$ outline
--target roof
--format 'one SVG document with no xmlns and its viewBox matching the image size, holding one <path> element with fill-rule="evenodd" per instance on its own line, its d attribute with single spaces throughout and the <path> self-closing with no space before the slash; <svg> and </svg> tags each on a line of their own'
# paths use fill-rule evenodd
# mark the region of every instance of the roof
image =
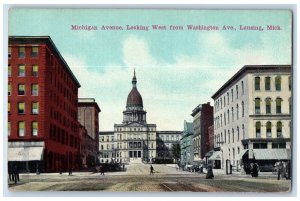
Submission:
<svg viewBox="0 0 300 201">
<path fill-rule="evenodd" d="M 132 85 L 133 85 L 132 89 L 129 94 L 127 98 L 126 108 L 127 107 L 135 107 L 135 106 L 139 107 L 143 107 L 143 102 L 142 97 L 136 87 L 137 79 L 136 80 L 135 69 L 134 71 L 134 75 L 132 81 Z"/>
<path fill-rule="evenodd" d="M 99 135 L 114 135 L 114 131 L 101 131 L 100 133 L 99 131 Z"/>
<path fill-rule="evenodd" d="M 221 160 L 222 159 L 221 154 L 222 156 L 222 152 L 221 151 L 217 151 L 213 153 L 208 159 L 209 160 Z"/>
<path fill-rule="evenodd" d="M 291 72 L 291 65 L 245 65 L 224 84 L 218 91 L 213 94 L 211 98 L 215 99 L 221 92 L 229 86 L 235 81 L 239 79 L 244 73 L 248 73 L 253 72 L 253 73 L 264 72 L 271 72 L 269 71 L 278 72 L 283 72 L 281 71 Z"/>
<path fill-rule="evenodd" d="M 254 158 L 257 160 L 290 160 L 291 158 L 291 154 L 290 149 L 253 149 Z"/>
<path fill-rule="evenodd" d="M 173 133 L 175 135 L 182 134 L 182 131 L 157 131 L 157 135 L 166 134 L 172 135 Z"/>
<path fill-rule="evenodd" d="M 90 106 L 95 107 L 96 107 L 96 108 L 100 113 L 101 111 L 101 110 L 99 106 L 95 100 L 94 98 L 78 98 L 78 107 Z"/>
<path fill-rule="evenodd" d="M 65 69 L 71 76 L 71 77 L 77 85 L 79 89 L 81 86 L 79 82 L 71 70 L 67 63 L 62 56 L 56 46 L 52 40 L 50 36 L 9 36 L 9 45 L 30 44 L 36 44 L 45 43 L 50 46 L 57 55 L 59 58 L 63 63 L 65 67 Z"/>
</svg>

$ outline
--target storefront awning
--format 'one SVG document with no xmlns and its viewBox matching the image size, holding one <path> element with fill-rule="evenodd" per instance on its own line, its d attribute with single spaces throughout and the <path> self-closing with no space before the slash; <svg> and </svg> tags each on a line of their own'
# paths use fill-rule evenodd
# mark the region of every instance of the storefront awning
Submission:
<svg viewBox="0 0 300 201">
<path fill-rule="evenodd" d="M 8 161 L 29 161 L 42 160 L 43 158 L 43 151 L 44 147 L 10 147 L 12 148 L 8 148 Z"/>
<path fill-rule="evenodd" d="M 221 151 L 217 151 L 213 153 L 208 159 L 209 160 L 221 160 L 221 155 L 222 155 Z"/>
<path fill-rule="evenodd" d="M 248 152 L 248 149 L 244 149 L 243 151 L 242 149 L 240 153 L 237 157 L 237 159 L 241 160 L 244 155 Z"/>
<path fill-rule="evenodd" d="M 253 149 L 254 158 L 257 160 L 289 160 L 291 159 L 290 150 L 286 149 Z"/>
</svg>

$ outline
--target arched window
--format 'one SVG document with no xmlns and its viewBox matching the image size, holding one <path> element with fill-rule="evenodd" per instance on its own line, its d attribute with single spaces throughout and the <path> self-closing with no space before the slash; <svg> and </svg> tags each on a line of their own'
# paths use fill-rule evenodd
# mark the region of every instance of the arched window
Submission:
<svg viewBox="0 0 300 201">
<path fill-rule="evenodd" d="M 232 110 L 232 123 L 234 120 L 234 111 L 233 106 L 231 110 Z"/>
<path fill-rule="evenodd" d="M 233 89 L 231 89 L 231 97 L 233 103 Z"/>
<path fill-rule="evenodd" d="M 239 127 L 237 125 L 237 141 L 239 141 L 240 137 Z"/>
<path fill-rule="evenodd" d="M 226 143 L 226 130 L 224 130 L 224 143 Z"/>
<path fill-rule="evenodd" d="M 222 98 L 220 98 L 220 106 L 221 110 L 223 105 L 222 104 Z"/>
<path fill-rule="evenodd" d="M 232 141 L 234 144 L 234 129 L 232 127 Z"/>
<path fill-rule="evenodd" d="M 281 98 L 277 98 L 276 101 L 276 113 L 279 114 L 281 113 L 281 105 L 282 99 Z"/>
<path fill-rule="evenodd" d="M 229 106 L 229 92 L 227 92 L 227 103 Z"/>
<path fill-rule="evenodd" d="M 275 85 L 276 91 L 280 91 L 281 89 L 281 77 L 279 76 L 278 75 L 275 79 Z"/>
<path fill-rule="evenodd" d="M 226 105 L 226 99 L 224 95 L 224 108 Z"/>
<path fill-rule="evenodd" d="M 260 90 L 260 77 L 255 77 L 255 90 Z"/>
<path fill-rule="evenodd" d="M 244 117 L 244 101 L 242 101 L 242 117 Z"/>
<path fill-rule="evenodd" d="M 236 107 L 237 113 L 237 121 L 239 118 L 239 107 L 237 103 Z"/>
<path fill-rule="evenodd" d="M 266 98 L 266 113 L 269 114 L 271 113 L 271 98 Z"/>
<path fill-rule="evenodd" d="M 271 122 L 267 122 L 266 127 L 266 133 L 267 137 L 272 137 L 271 124 Z"/>
<path fill-rule="evenodd" d="M 238 85 L 236 85 L 236 96 L 238 100 Z"/>
<path fill-rule="evenodd" d="M 271 90 L 271 78 L 270 77 L 266 77 L 265 80 L 265 90 Z"/>
<path fill-rule="evenodd" d="M 228 145 L 230 142 L 230 130 L 228 130 Z"/>
<path fill-rule="evenodd" d="M 279 122 L 277 122 L 277 137 L 283 137 L 282 132 L 282 124 L 279 120 Z"/>
<path fill-rule="evenodd" d="M 261 123 L 260 122 L 256 122 L 256 137 L 261 137 Z"/>
<path fill-rule="evenodd" d="M 260 101 L 261 103 L 260 99 L 261 98 L 255 98 L 255 114 L 260 114 Z"/>
<path fill-rule="evenodd" d="M 224 125 L 226 125 L 226 112 L 224 112 Z"/>
<path fill-rule="evenodd" d="M 222 117 L 223 119 L 222 115 L 222 113 L 220 118 L 221 120 L 221 128 L 222 126 Z"/>
</svg>

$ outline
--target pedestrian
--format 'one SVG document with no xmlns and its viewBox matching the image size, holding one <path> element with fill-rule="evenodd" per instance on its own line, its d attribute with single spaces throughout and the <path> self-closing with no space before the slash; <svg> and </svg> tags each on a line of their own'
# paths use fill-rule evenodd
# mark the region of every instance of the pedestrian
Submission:
<svg viewBox="0 0 300 201">
<path fill-rule="evenodd" d="M 73 175 L 72 174 L 72 169 L 74 168 L 70 167 L 69 170 L 69 176 Z"/>
<path fill-rule="evenodd" d="M 152 165 L 150 165 L 150 175 L 153 175 L 154 173 L 154 169 Z"/>
<path fill-rule="evenodd" d="M 291 166 L 290 161 L 288 161 L 286 167 L 286 178 L 287 180 L 291 179 Z"/>
<path fill-rule="evenodd" d="M 206 179 L 213 179 L 214 175 L 213 172 L 212 167 L 210 164 L 207 169 Z"/>
<path fill-rule="evenodd" d="M 102 166 L 100 166 L 100 171 L 101 175 L 105 175 L 104 174 L 105 170 L 104 172 L 104 167 Z"/>
<path fill-rule="evenodd" d="M 253 163 L 251 167 L 252 167 L 251 170 L 251 176 L 254 177 L 258 177 L 258 164 L 257 163 Z"/>
<path fill-rule="evenodd" d="M 278 176 L 277 178 L 279 181 L 282 174 L 283 168 L 283 164 L 281 160 L 278 166 Z"/>
<path fill-rule="evenodd" d="M 17 184 L 17 183 L 19 180 L 19 171 L 17 165 L 14 166 L 13 175 L 15 184 Z"/>
<path fill-rule="evenodd" d="M 13 169 L 11 164 L 9 163 L 8 167 L 9 181 L 14 181 L 13 173 Z"/>
</svg>

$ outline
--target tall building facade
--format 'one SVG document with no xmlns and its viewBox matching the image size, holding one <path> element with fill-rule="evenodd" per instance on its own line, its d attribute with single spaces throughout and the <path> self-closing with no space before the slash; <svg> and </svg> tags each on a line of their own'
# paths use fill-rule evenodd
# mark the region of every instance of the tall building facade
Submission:
<svg viewBox="0 0 300 201">
<path fill-rule="evenodd" d="M 139 92 L 137 88 L 137 81 L 136 76 L 134 71 L 134 75 L 132 81 L 132 89 L 129 94 L 127 98 L 126 108 L 123 112 L 123 122 L 120 124 L 114 124 L 114 140 L 116 157 L 115 158 L 117 162 L 132 163 L 139 163 L 143 161 L 152 162 L 156 155 L 156 124 L 148 124 L 146 120 L 146 112 L 143 108 L 143 102 L 142 97 Z"/>
<path fill-rule="evenodd" d="M 78 120 L 79 122 L 86 130 L 88 137 L 84 138 L 83 137 L 85 143 L 87 144 L 81 143 L 85 147 L 89 147 L 89 149 L 85 149 L 85 150 L 84 154 L 81 154 L 81 157 L 84 162 L 85 160 L 85 164 L 90 167 L 97 163 L 97 160 L 99 148 L 99 114 L 101 111 L 97 103 L 94 98 L 79 98 L 78 101 Z"/>
<path fill-rule="evenodd" d="M 193 123 L 191 122 L 184 121 L 184 128 L 182 133 L 182 137 L 180 141 L 181 153 L 181 157 L 180 164 L 183 165 L 192 165 L 194 160 L 193 140 Z"/>
<path fill-rule="evenodd" d="M 206 153 L 213 149 L 213 147 L 209 145 L 209 140 L 211 137 L 209 132 L 209 128 L 213 123 L 213 107 L 209 105 L 211 104 L 209 102 L 205 104 L 199 104 L 192 112 L 191 116 L 193 116 L 193 139 L 194 159 L 197 160 L 201 160 L 205 157 Z"/>
<path fill-rule="evenodd" d="M 292 88 L 291 65 L 249 65 L 244 67 L 240 70 L 221 87 L 212 97 L 214 100 L 214 124 L 215 146 L 220 148 L 222 155 L 222 168 L 230 164 L 237 168 L 240 168 L 240 161 L 254 160 L 262 165 L 266 163 L 274 164 L 277 160 L 287 160 L 290 158 L 289 154 L 291 146 L 291 119 L 292 105 L 291 92 Z"/>
<path fill-rule="evenodd" d="M 109 131 L 107 132 L 100 132 L 99 135 L 99 145 L 100 143 L 99 150 L 99 159 L 100 163 L 109 163 L 114 161 L 116 157 L 116 151 L 114 141 L 114 133 L 113 131 Z"/>
<path fill-rule="evenodd" d="M 50 37 L 9 37 L 8 58 L 8 160 L 9 164 L 13 163 L 18 166 L 21 171 L 36 171 L 36 169 L 49 172 L 54 171 L 67 171 L 68 168 L 77 168 L 79 143 L 77 113 L 77 103 L 79 83 L 53 42 Z"/>
</svg>

